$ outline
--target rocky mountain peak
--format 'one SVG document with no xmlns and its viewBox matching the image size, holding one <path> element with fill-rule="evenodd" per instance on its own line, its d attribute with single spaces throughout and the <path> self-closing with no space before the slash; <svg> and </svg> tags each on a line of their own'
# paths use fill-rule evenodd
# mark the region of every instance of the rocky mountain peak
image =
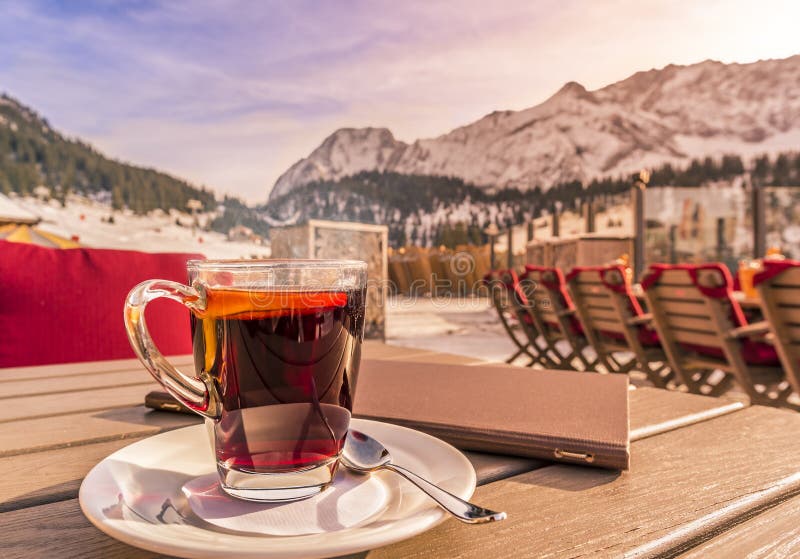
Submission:
<svg viewBox="0 0 800 559">
<path fill-rule="evenodd" d="M 542 104 L 520 111 L 497 111 L 439 137 L 419 140 L 409 145 L 399 141 L 386 128 L 342 129 L 333 134 L 311 155 L 292 166 L 276 183 L 271 198 L 314 180 L 335 179 L 366 170 L 386 170 L 407 174 L 454 176 L 481 187 L 502 188 L 512 186 L 525 189 L 538 185 L 546 188 L 558 182 L 621 174 L 668 162 L 679 165 L 693 157 L 716 156 L 732 153 L 746 157 L 800 148 L 800 55 L 785 59 L 760 61 L 746 64 L 726 64 L 711 60 L 684 66 L 673 65 L 635 73 L 628 78 L 591 92 L 577 82 L 568 82 Z"/>
</svg>

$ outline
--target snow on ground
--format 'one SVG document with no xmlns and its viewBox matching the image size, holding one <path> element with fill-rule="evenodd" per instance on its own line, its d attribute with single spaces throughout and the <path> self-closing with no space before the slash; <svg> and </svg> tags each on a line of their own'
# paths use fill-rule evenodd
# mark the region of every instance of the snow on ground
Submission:
<svg viewBox="0 0 800 559">
<path fill-rule="evenodd" d="M 387 343 L 400 346 L 426 349 L 478 358 L 490 361 L 502 362 L 517 350 L 503 329 L 488 298 L 462 298 L 394 297 L 388 299 L 386 311 Z"/>
<path fill-rule="evenodd" d="M 143 216 L 138 216 L 129 211 L 112 211 L 109 205 L 76 196 L 70 196 L 65 207 L 53 200 L 44 201 L 33 198 L 15 198 L 14 203 L 26 210 L 39 216 L 43 220 L 35 227 L 67 238 L 78 237 L 78 242 L 87 247 L 138 250 L 148 252 L 177 252 L 200 253 L 209 258 L 269 257 L 270 247 L 248 242 L 230 242 L 224 234 L 199 230 L 193 231 L 191 226 L 193 219 L 189 214 L 173 211 L 169 213 L 158 210 Z M 199 217 L 203 224 L 210 216 L 204 215 Z M 114 223 L 108 223 L 108 219 L 113 214 Z M 176 220 L 180 221 L 183 225 L 176 224 Z"/>
</svg>

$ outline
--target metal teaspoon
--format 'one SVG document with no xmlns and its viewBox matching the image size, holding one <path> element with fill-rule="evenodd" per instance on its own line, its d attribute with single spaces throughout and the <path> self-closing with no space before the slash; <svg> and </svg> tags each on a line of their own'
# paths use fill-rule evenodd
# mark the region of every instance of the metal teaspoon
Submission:
<svg viewBox="0 0 800 559">
<path fill-rule="evenodd" d="M 470 503 L 461 499 L 408 470 L 392 463 L 389 451 L 377 440 L 361 432 L 352 429 L 348 432 L 341 460 L 346 467 L 358 473 L 366 474 L 383 469 L 392 471 L 402 476 L 418 487 L 434 500 L 444 509 L 463 522 L 473 524 L 503 520 L 507 516 L 505 512 L 495 512 Z"/>
</svg>

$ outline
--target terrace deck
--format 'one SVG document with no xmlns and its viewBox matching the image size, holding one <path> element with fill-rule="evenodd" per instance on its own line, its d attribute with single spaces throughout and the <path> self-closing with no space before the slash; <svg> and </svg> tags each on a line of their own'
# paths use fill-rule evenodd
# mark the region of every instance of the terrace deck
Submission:
<svg viewBox="0 0 800 559">
<path fill-rule="evenodd" d="M 800 432 L 800 414 L 736 402 L 649 388 L 635 388 L 631 393 L 632 470 L 622 473 L 503 456 L 467 453 L 478 474 L 479 486 L 473 499 L 481 505 L 510 514 L 506 522 L 470 527 L 451 520 L 412 539 L 355 556 L 372 558 L 415 557 L 576 557 L 580 556 L 673 557 L 725 557 L 732 556 L 783 557 L 800 553 L 800 460 L 797 437 Z M 96 530 L 81 513 L 76 495 L 82 478 L 98 461 L 119 448 L 156 433 L 198 423 L 199 417 L 146 410 L 141 404 L 146 393 L 156 387 L 136 360 L 9 369 L 0 369 L 3 402 L 0 413 L 0 557 L 150 558 L 158 556 L 123 544 Z M 365 357 L 433 363 L 480 363 L 475 359 L 366 342 Z M 189 356 L 175 362 L 189 364 Z"/>
</svg>

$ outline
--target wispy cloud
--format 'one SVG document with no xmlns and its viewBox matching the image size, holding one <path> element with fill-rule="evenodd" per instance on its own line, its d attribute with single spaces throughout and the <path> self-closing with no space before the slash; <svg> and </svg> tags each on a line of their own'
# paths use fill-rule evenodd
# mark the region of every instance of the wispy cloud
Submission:
<svg viewBox="0 0 800 559">
<path fill-rule="evenodd" d="M 279 174 L 340 126 L 385 125 L 403 139 L 437 135 L 495 109 L 519 109 L 538 103 L 570 79 L 594 89 L 638 70 L 672 63 L 691 63 L 707 58 L 744 62 L 760 58 L 789 56 L 797 50 L 793 26 L 799 11 L 794 1 L 767 0 L 759 2 L 673 0 L 541 1 L 518 0 L 495 3 L 473 0 L 455 2 L 337 1 L 125 1 L 61 2 L 0 0 L 0 87 L 36 108 L 67 133 L 82 136 L 113 156 L 161 168 L 217 189 L 261 201 Z"/>
</svg>

